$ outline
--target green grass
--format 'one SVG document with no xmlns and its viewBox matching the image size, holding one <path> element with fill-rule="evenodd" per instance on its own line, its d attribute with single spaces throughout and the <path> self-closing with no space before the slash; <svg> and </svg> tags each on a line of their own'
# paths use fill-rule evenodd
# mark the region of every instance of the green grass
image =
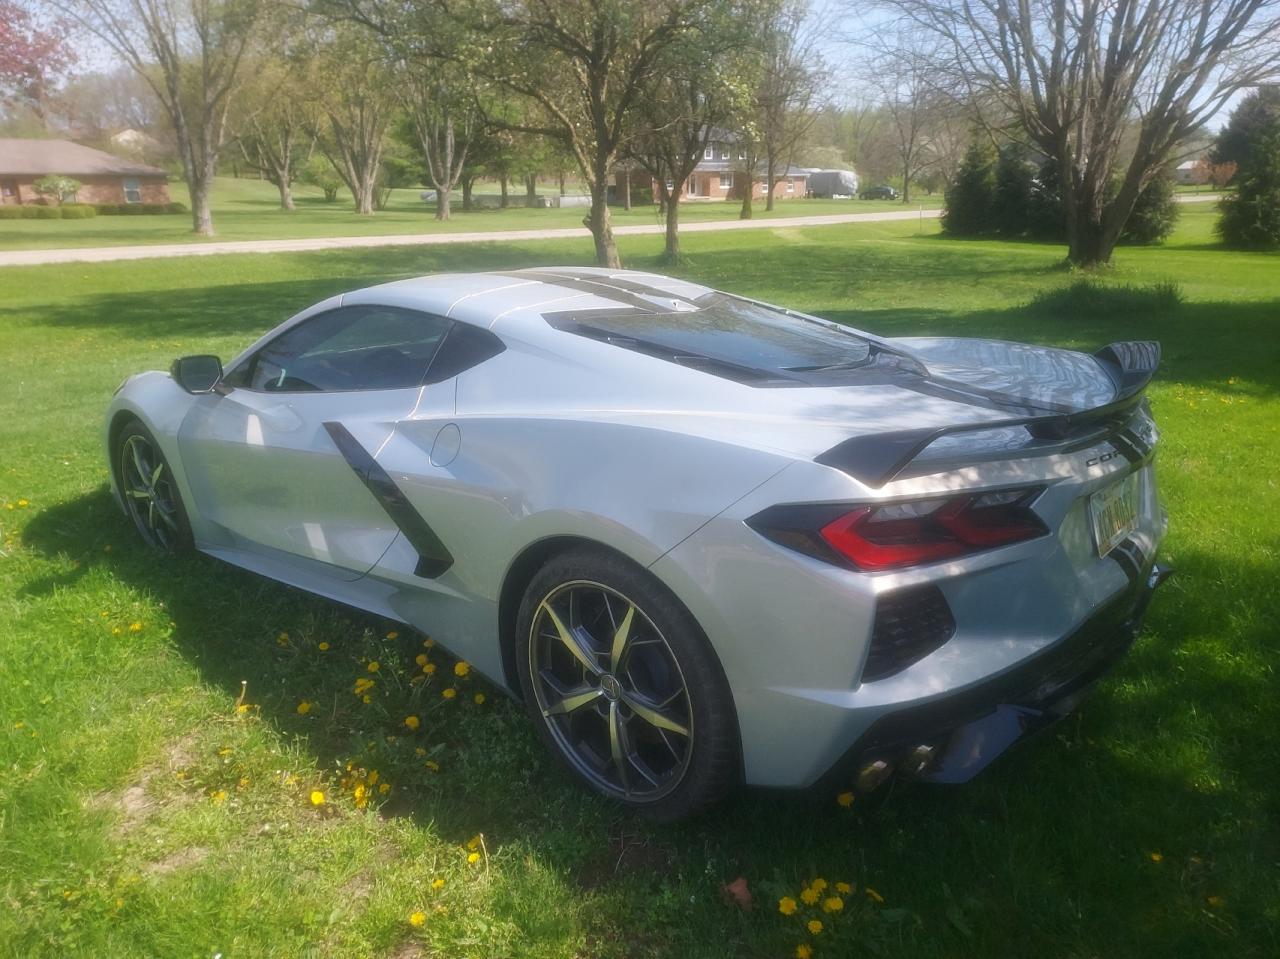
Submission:
<svg viewBox="0 0 1280 959">
<path fill-rule="evenodd" d="M 258 180 L 219 178 L 212 193 L 216 241 L 415 234 L 438 232 L 473 232 L 582 227 L 585 208 L 530 209 L 522 206 L 524 193 L 512 194 L 510 209 L 480 209 L 462 212 L 460 198 L 455 198 L 453 219 L 442 224 L 434 219 L 434 205 L 421 202 L 418 189 L 394 190 L 386 208 L 370 216 L 356 216 L 347 193 L 341 190 L 337 202 L 327 203 L 319 190 L 299 184 L 295 189 L 296 211 L 280 210 L 277 191 L 268 183 Z M 158 243 L 210 242 L 192 234 L 190 215 L 96 217 L 85 220 L 0 220 L 0 250 L 111 246 Z M 761 218 L 900 210 L 905 207 L 896 201 L 780 200 L 770 213 L 757 201 L 754 216 Z M 681 205 L 682 222 L 737 219 L 740 204 L 725 201 L 693 201 Z M 612 207 L 615 225 L 663 223 L 656 206 L 635 206 L 630 212 Z M 906 209 L 940 207 L 941 195 L 915 200 Z M 188 202 L 183 183 L 170 184 L 173 199 Z M 542 184 L 539 191 L 545 195 L 556 189 L 554 184 Z M 486 196 L 485 200 L 496 203 L 496 197 Z"/>
<path fill-rule="evenodd" d="M 628 817 L 570 785 L 540 750 L 520 710 L 475 678 L 455 679 L 450 659 L 407 631 L 388 641 L 389 625 L 195 555 L 163 562 L 144 551 L 108 498 L 99 435 L 102 408 L 124 375 L 196 351 L 228 356 L 297 308 L 339 290 L 425 271 L 588 261 L 588 241 L 133 262 L 0 270 L 0 896 L 0 955 L 789 957 L 804 934 L 775 904 L 816 876 L 860 884 L 817 940 L 817 956 L 1275 956 L 1280 949 L 1280 707 L 1275 674 L 1280 621 L 1280 257 L 1226 253 L 1211 243 L 1212 210 L 1194 208 L 1168 246 L 1121 250 L 1115 270 L 1081 294 L 1055 246 L 943 239 L 911 222 L 688 236 L 684 275 L 890 333 L 983 335 L 1092 348 L 1115 339 L 1156 337 L 1165 345 L 1165 364 L 1150 397 L 1164 433 L 1158 466 L 1172 524 L 1166 554 L 1180 571 L 1153 604 L 1147 633 L 1077 715 L 962 787 L 903 786 L 844 810 L 832 798 L 746 793 L 696 823 L 662 828 Z M 375 769 L 392 788 L 358 809 L 353 778 Z M 744 876 L 759 907 L 749 913 L 725 903 L 720 887 Z M 654 264 L 659 238 L 623 240 L 629 266 Z M 440 665 L 430 681 L 413 683 L 419 652 Z M 376 679 L 368 706 L 351 693 L 360 676 Z M 468 864 L 466 842 L 481 834 L 480 861 Z M 439 694 L 452 681 L 464 694 L 449 702 Z"/>
</svg>

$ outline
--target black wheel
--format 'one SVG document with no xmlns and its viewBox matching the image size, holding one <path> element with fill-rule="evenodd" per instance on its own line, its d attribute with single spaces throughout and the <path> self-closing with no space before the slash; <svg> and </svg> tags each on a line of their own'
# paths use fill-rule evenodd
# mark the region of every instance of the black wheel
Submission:
<svg viewBox="0 0 1280 959">
<path fill-rule="evenodd" d="M 554 556 L 539 572 L 526 590 L 517 621 L 517 665 L 526 705 L 542 737 L 579 779 L 598 792 L 663 821 L 688 817 L 720 800 L 737 780 L 737 723 L 727 682 L 705 636 L 684 606 L 647 571 L 606 550 L 583 547 Z"/>
<path fill-rule="evenodd" d="M 113 452 L 113 463 L 120 492 L 127 512 L 144 541 L 155 550 L 165 553 L 180 552 L 191 547 L 193 538 L 173 473 L 154 438 L 140 422 L 134 421 L 120 429 Z"/>
</svg>

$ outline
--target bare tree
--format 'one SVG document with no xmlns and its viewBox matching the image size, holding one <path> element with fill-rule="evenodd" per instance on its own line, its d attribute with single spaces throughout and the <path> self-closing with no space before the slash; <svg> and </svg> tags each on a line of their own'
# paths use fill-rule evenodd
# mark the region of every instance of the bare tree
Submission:
<svg viewBox="0 0 1280 959">
<path fill-rule="evenodd" d="M 428 177 L 437 194 L 435 219 L 443 221 L 451 218 L 451 194 L 462 176 L 471 144 L 479 126 L 475 100 L 469 85 L 454 64 L 435 61 L 406 67 L 404 104 L 410 124 L 424 156 Z"/>
<path fill-rule="evenodd" d="M 214 235 L 209 199 L 219 156 L 225 144 L 228 108 L 246 50 L 266 12 L 264 0 L 52 0 L 52 4 L 72 17 L 149 83 L 168 117 L 189 190 L 194 232 L 203 235 Z"/>
<path fill-rule="evenodd" d="M 232 121 L 236 142 L 247 165 L 277 187 L 282 210 L 295 210 L 291 186 L 310 157 L 315 144 L 316 117 L 306 94 L 307 80 L 304 67 L 294 64 L 280 66 L 269 58 L 253 64 L 251 81 L 247 82 L 238 97 Z"/>
<path fill-rule="evenodd" d="M 808 0 L 783 0 L 774 6 L 773 15 L 761 33 L 764 55 L 757 94 L 759 143 L 765 166 L 766 210 L 774 210 L 774 188 L 793 161 L 796 148 L 814 124 L 828 73 L 819 50 L 819 24 L 809 20 L 810 6 Z M 744 211 L 750 214 L 750 190 Z"/>
<path fill-rule="evenodd" d="M 902 203 L 909 203 L 912 183 L 924 175 L 939 159 L 932 142 L 940 132 L 943 117 L 960 110 L 940 92 L 938 70 L 934 62 L 918 46 L 909 42 L 900 42 L 893 46 L 873 48 L 862 69 L 864 81 L 875 93 L 884 117 L 903 184 Z"/>
<path fill-rule="evenodd" d="M 957 83 L 996 100 L 1015 118 L 1023 135 L 1058 165 L 1071 262 L 1088 267 L 1107 263 L 1139 195 L 1160 173 L 1177 150 L 1240 89 L 1280 76 L 1280 3 L 1273 0 L 995 0 L 881 0 L 907 22 L 931 33 L 942 44 L 942 62 Z"/>
</svg>

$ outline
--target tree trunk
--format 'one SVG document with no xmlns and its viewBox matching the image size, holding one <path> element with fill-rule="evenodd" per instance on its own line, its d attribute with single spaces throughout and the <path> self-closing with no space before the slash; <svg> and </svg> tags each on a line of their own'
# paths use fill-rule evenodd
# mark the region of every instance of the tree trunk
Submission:
<svg viewBox="0 0 1280 959">
<path fill-rule="evenodd" d="M 461 179 L 463 206 L 464 212 L 468 212 L 473 210 L 473 195 L 474 177 L 467 176 Z"/>
<path fill-rule="evenodd" d="M 903 176 L 902 202 L 904 205 L 910 202 L 910 187 L 911 183 L 910 176 L 910 161 L 904 163 Z"/>
<path fill-rule="evenodd" d="M 679 203 L 681 195 L 681 186 L 677 185 L 668 196 L 664 196 L 665 204 L 665 241 L 664 260 L 669 263 L 674 263 L 678 261 L 680 256 L 679 237 Z"/>
<path fill-rule="evenodd" d="M 744 187 L 741 208 L 739 218 L 745 220 L 752 219 L 753 213 L 752 204 L 754 181 L 754 177 L 750 172 L 744 175 Z"/>
<path fill-rule="evenodd" d="M 558 181 L 559 195 L 562 196 L 566 195 L 566 175 L 564 172 L 560 172 L 558 176 Z"/>
<path fill-rule="evenodd" d="M 776 171 L 775 161 L 771 155 L 767 160 L 766 193 L 766 211 L 774 211 L 774 191 Z"/>
<path fill-rule="evenodd" d="M 281 209 L 287 211 L 295 211 L 295 206 L 291 191 L 291 188 L 287 174 L 283 174 L 279 176 L 276 184 L 279 192 Z"/>
<path fill-rule="evenodd" d="M 603 170 L 598 168 L 591 184 L 592 202 L 588 219 L 588 224 L 592 234 L 595 247 L 597 265 L 608 268 L 621 268 L 621 263 L 612 231 L 610 212 L 607 205 L 607 164 Z"/>
<path fill-rule="evenodd" d="M 202 177 L 193 177 L 188 185 L 193 223 L 193 230 L 197 235 L 206 236 L 214 236 L 214 231 L 210 206 L 210 182 Z"/>
<path fill-rule="evenodd" d="M 509 206 L 509 175 L 503 172 L 500 176 L 500 186 L 501 194 L 500 207 L 506 210 Z"/>
<path fill-rule="evenodd" d="M 371 179 L 363 176 L 356 182 L 355 201 L 355 211 L 357 215 L 372 215 L 374 211 L 374 197 L 375 187 Z"/>
<path fill-rule="evenodd" d="M 630 170 L 623 170 L 623 186 L 622 190 L 623 194 L 623 204 L 625 212 L 632 210 L 631 189 L 631 175 Z"/>
<path fill-rule="evenodd" d="M 537 203 L 537 173 L 528 173 L 525 178 L 526 194 L 526 205 L 529 207 L 535 207 Z"/>
<path fill-rule="evenodd" d="M 451 217 L 451 190 L 445 190 L 437 189 L 437 196 L 435 218 L 438 221 L 448 221 Z"/>
</svg>

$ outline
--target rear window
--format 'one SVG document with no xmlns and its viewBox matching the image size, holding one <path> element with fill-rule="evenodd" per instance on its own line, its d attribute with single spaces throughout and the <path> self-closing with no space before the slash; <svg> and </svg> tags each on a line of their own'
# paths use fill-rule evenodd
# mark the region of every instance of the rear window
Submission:
<svg viewBox="0 0 1280 959">
<path fill-rule="evenodd" d="M 690 308 L 658 313 L 640 309 L 603 310 L 549 314 L 546 319 L 558 328 L 741 381 L 769 385 L 804 385 L 814 375 L 859 369 L 872 361 L 872 343 L 854 332 L 835 325 L 807 319 L 717 292 L 706 294 L 693 301 Z"/>
</svg>

